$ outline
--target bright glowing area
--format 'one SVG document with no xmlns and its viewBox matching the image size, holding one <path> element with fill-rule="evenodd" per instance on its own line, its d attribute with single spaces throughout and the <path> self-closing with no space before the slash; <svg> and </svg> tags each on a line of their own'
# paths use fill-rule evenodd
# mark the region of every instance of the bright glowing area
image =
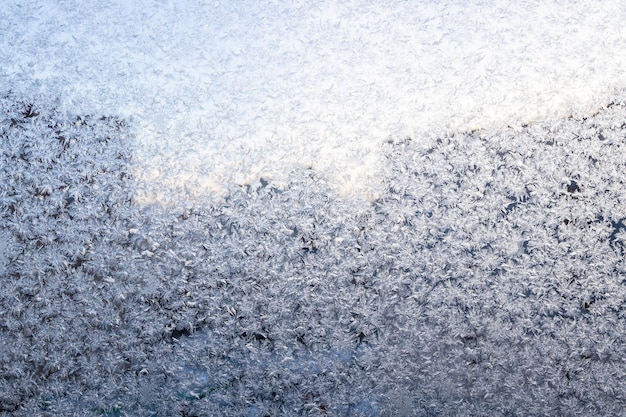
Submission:
<svg viewBox="0 0 626 417">
<path fill-rule="evenodd" d="M 366 1 L 336 2 L 116 1 L 105 5 L 93 2 L 25 2 L 6 0 L 0 8 L 2 79 L 17 90 L 33 91 L 33 83 L 39 83 L 44 93 L 58 96 L 68 108 L 132 117 L 138 124 L 137 177 L 144 184 L 145 200 L 191 199 L 209 193 L 219 194 L 227 183 L 251 183 L 264 176 L 279 183 L 296 167 L 310 167 L 326 173 L 335 187 L 345 193 L 374 197 L 377 193 L 381 143 L 409 136 L 416 138 L 460 130 L 497 128 L 593 111 L 606 104 L 613 88 L 626 82 L 626 33 L 621 29 L 626 15 L 622 2 L 579 1 L 572 4 L 555 1 L 469 1 L 372 2 Z"/>
</svg>

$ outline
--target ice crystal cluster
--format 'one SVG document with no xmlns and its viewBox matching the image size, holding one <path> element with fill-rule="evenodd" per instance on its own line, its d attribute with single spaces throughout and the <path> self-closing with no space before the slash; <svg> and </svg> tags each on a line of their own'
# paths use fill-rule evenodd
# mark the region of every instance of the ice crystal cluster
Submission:
<svg viewBox="0 0 626 417">
<path fill-rule="evenodd" d="M 167 207 L 134 203 L 132 126 L 115 118 L 61 113 L 47 102 L 30 102 L 6 93 L 0 101 L 0 416 L 295 416 L 462 416 L 619 415 L 626 408 L 626 333 L 624 241 L 626 234 L 626 159 L 626 105 L 618 98 L 597 114 L 508 129 L 391 141 L 385 145 L 384 192 L 373 204 L 339 198 L 323 172 L 293 170 L 286 185 L 279 187 L 264 178 L 247 185 L 230 185 L 228 196 L 222 203 L 185 202 Z"/>
<path fill-rule="evenodd" d="M 498 127 L 564 117 L 570 112 L 593 113 L 606 104 L 613 88 L 626 86 L 626 8 L 623 0 L 417 0 L 349 0 L 343 1 L 123 0 L 101 1 L 69 0 L 1 0 L 0 5 L 0 88 L 11 88 L 27 95 L 37 90 L 61 99 L 59 104 L 78 114 L 114 114 L 135 122 L 134 181 L 143 184 L 144 200 L 169 201 L 209 192 L 222 192 L 228 183 L 250 183 L 260 176 L 283 185 L 292 169 L 311 166 L 348 195 L 377 196 L 382 174 L 378 171 L 379 143 L 388 138 L 413 137 Z"/>
</svg>

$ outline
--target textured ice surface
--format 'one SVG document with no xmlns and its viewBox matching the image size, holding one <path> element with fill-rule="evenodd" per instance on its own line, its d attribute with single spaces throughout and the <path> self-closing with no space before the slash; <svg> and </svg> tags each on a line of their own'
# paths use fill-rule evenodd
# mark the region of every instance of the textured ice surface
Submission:
<svg viewBox="0 0 626 417">
<path fill-rule="evenodd" d="M 103 2 L 3 0 L 0 6 L 0 77 L 7 92 L 0 100 L 0 415 L 8 417 L 43 415 L 109 416 L 422 415 L 619 415 L 626 405 L 624 283 L 626 109 L 624 103 L 626 55 L 625 8 L 621 1 L 562 1 L 342 2 L 113 1 Z M 369 203 L 345 197 L 345 193 L 369 197 Z"/>
<path fill-rule="evenodd" d="M 193 199 L 208 192 L 222 194 L 230 183 L 246 184 L 268 177 L 283 185 L 293 168 L 312 167 L 327 174 L 332 188 L 374 199 L 381 187 L 381 144 L 388 139 L 431 137 L 446 132 L 507 126 L 589 112 L 604 106 L 613 87 L 626 85 L 626 33 L 623 29 L 626 13 L 623 1 L 527 1 L 509 2 L 496 0 L 420 1 L 267 1 L 168 1 L 146 0 L 84 1 L 3 0 L 0 6 L 0 76 L 4 85 L 30 94 L 37 89 L 63 99 L 62 105 L 74 112 L 133 116 L 139 126 L 135 174 L 146 198 L 174 202 L 180 198 Z"/>
<path fill-rule="evenodd" d="M 624 284 L 626 105 L 618 98 L 596 115 L 529 125 L 519 130 L 503 129 L 384 144 L 381 197 L 369 205 L 338 197 L 325 174 L 309 169 L 294 169 L 280 189 L 265 179 L 247 186 L 230 186 L 224 202 L 166 206 L 133 204 L 134 183 L 131 173 L 133 140 L 128 125 L 114 118 L 66 114 L 45 103 L 30 103 L 10 94 L 0 100 L 0 270 L 0 415 L 8 417 L 43 415 L 87 416 L 186 415 L 254 416 L 335 415 L 360 416 L 415 415 L 541 416 L 546 415 L 620 415 L 626 405 Z"/>
</svg>

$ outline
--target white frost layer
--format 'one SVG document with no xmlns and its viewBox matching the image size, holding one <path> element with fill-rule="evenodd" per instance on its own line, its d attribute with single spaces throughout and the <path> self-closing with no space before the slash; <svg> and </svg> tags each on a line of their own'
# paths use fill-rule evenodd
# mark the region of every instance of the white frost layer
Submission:
<svg viewBox="0 0 626 417">
<path fill-rule="evenodd" d="M 62 105 L 76 109 L 132 117 L 138 124 L 138 178 L 144 181 L 146 196 L 173 199 L 221 190 L 227 182 L 249 183 L 263 176 L 279 181 L 295 167 L 308 166 L 325 171 L 341 190 L 370 196 L 376 194 L 380 144 L 384 140 L 436 135 L 448 131 L 498 127 L 594 111 L 605 104 L 612 89 L 626 85 L 626 32 L 622 29 L 626 14 L 622 1 L 495 0 L 419 1 L 367 1 L 325 2 L 158 0 L 77 1 L 3 0 L 0 10 L 0 76 L 5 86 L 26 93 L 38 92 L 62 97 Z"/>
</svg>

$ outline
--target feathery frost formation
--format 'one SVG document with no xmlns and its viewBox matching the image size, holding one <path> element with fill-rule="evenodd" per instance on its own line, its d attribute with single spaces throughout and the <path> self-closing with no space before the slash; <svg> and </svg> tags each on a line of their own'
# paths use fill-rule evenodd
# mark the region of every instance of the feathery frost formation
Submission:
<svg viewBox="0 0 626 417">
<path fill-rule="evenodd" d="M 253 182 L 261 177 L 283 184 L 292 170 L 312 166 L 344 193 L 374 199 L 380 194 L 379 143 L 388 138 L 438 136 L 451 132 L 493 128 L 595 112 L 604 105 L 613 88 L 626 86 L 626 31 L 622 30 L 626 14 L 623 0 L 527 0 L 506 2 L 502 0 L 337 1 L 127 0 L 97 1 L 1 0 L 0 11 L 0 77 L 5 87 L 28 94 L 35 90 L 61 98 L 61 106 L 79 114 L 115 114 L 136 122 L 133 178 L 142 185 L 145 200 L 166 202 L 213 193 L 223 194 L 225 184 Z"/>
<path fill-rule="evenodd" d="M 618 415 L 625 407 L 626 344 L 624 240 L 626 236 L 626 191 L 622 173 L 626 171 L 626 104 L 617 99 L 596 115 L 523 127 L 386 143 L 383 196 L 371 204 L 338 198 L 322 173 L 295 169 L 283 188 L 264 180 L 243 186 L 230 185 L 227 199 L 220 204 L 184 203 L 167 207 L 137 205 L 132 199 L 135 185 L 131 176 L 133 140 L 130 127 L 116 118 L 67 115 L 40 103 L 28 103 L 8 93 L 0 101 L 0 276 L 0 415 L 8 417 L 40 415 L 112 416 L 421 415 Z"/>
</svg>

